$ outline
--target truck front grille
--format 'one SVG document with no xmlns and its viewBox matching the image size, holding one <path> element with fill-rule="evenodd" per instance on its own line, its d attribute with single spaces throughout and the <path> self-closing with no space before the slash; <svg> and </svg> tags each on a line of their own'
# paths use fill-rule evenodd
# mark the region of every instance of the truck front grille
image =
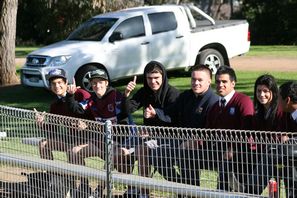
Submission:
<svg viewBox="0 0 297 198">
<path fill-rule="evenodd" d="M 45 67 L 47 64 L 49 60 L 49 57 L 45 56 L 28 56 L 27 58 L 26 65 L 29 67 Z"/>
</svg>

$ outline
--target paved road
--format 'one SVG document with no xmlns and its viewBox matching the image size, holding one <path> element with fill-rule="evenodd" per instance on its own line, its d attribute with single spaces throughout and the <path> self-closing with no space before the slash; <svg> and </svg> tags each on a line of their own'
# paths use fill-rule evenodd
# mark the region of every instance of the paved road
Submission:
<svg viewBox="0 0 297 198">
<path fill-rule="evenodd" d="M 291 58 L 271 57 L 255 57 L 243 56 L 241 57 L 237 57 L 230 60 L 230 63 L 232 67 L 236 70 L 249 71 L 268 71 L 266 72 L 273 71 L 297 71 L 297 58 Z"/>
</svg>

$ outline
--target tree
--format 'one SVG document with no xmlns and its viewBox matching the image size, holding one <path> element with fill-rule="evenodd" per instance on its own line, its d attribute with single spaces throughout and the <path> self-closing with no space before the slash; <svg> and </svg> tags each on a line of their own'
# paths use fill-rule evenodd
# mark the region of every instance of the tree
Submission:
<svg viewBox="0 0 297 198">
<path fill-rule="evenodd" d="M 296 38 L 297 30 L 297 11 L 296 13 L 297 5 L 297 0 L 281 0 L 283 1 L 275 0 L 266 1 L 258 0 L 244 0 L 242 10 L 243 17 L 249 21 L 251 34 L 252 44 L 261 45 L 276 45 L 280 44 L 291 45 L 297 45 L 297 36 Z"/>
<path fill-rule="evenodd" d="M 0 85 L 12 84 L 18 82 L 18 79 L 16 75 L 15 60 L 15 48 L 16 26 L 16 22 L 17 8 L 18 0 L 1 0 L 0 3 L 0 59 Z"/>
</svg>

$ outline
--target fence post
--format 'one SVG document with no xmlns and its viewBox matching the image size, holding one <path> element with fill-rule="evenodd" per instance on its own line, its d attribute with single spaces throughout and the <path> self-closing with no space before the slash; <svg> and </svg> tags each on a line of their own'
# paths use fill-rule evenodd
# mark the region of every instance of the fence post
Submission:
<svg viewBox="0 0 297 198">
<path fill-rule="evenodd" d="M 105 133 L 106 139 L 105 137 L 106 153 L 106 158 L 105 156 L 106 162 L 106 183 L 107 193 L 106 197 L 109 198 L 113 197 L 112 196 L 112 171 L 111 173 L 113 165 L 112 164 L 112 157 L 113 153 L 112 144 L 112 124 L 110 120 L 107 120 L 105 123 Z"/>
</svg>

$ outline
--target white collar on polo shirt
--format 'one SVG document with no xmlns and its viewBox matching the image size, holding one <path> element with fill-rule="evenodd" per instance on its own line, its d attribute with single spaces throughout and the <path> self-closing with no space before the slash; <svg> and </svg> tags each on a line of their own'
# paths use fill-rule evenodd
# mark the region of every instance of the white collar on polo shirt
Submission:
<svg viewBox="0 0 297 198">
<path fill-rule="evenodd" d="M 63 95 L 63 97 L 59 96 L 57 96 L 59 100 L 60 99 L 66 97 L 67 92 L 66 91 Z"/>
<path fill-rule="evenodd" d="M 235 93 L 235 90 L 232 90 L 229 94 L 224 97 L 219 96 L 221 97 L 219 99 L 220 101 L 223 97 L 226 101 L 225 104 L 225 107 L 231 99 Z"/>
<path fill-rule="evenodd" d="M 295 110 L 295 111 L 291 113 L 291 115 L 294 121 L 297 121 L 297 110 Z"/>
</svg>

